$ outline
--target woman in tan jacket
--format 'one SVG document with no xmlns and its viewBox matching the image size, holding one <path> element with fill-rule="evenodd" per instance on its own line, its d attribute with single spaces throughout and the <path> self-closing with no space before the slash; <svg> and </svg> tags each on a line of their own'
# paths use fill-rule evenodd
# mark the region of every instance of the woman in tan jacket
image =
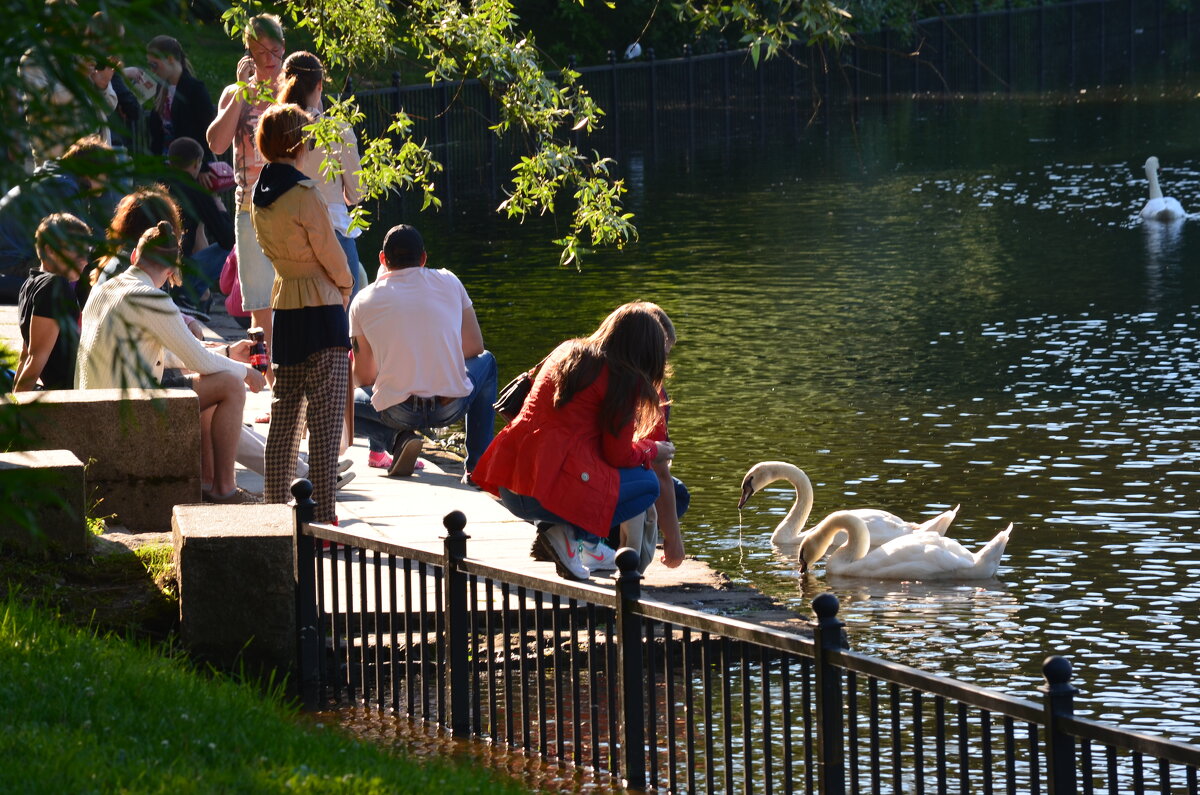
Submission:
<svg viewBox="0 0 1200 795">
<path fill-rule="evenodd" d="M 301 435 L 301 414 L 307 408 L 309 465 L 318 522 L 336 522 L 335 503 L 338 449 L 347 393 L 349 340 L 346 308 L 353 285 L 344 252 L 338 242 L 318 185 L 303 173 L 313 153 L 304 126 L 312 123 L 312 117 L 297 105 L 275 105 L 262 114 L 257 133 L 257 147 L 267 161 L 253 192 L 251 215 L 258 241 L 276 271 L 270 298 L 274 316 L 274 339 L 271 352 L 276 381 L 272 397 L 272 420 L 267 437 L 264 500 L 269 503 L 287 503 Z"/>
</svg>

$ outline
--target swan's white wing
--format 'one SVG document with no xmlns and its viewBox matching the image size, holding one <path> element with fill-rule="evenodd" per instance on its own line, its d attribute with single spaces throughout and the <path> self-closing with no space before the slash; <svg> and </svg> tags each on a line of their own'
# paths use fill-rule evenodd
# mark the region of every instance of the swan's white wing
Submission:
<svg viewBox="0 0 1200 795">
<path fill-rule="evenodd" d="M 958 512 L 961 506 L 957 505 L 952 509 L 948 510 L 926 521 L 913 530 L 914 533 L 929 532 L 944 536 L 955 519 Z"/>
<path fill-rule="evenodd" d="M 870 535 L 870 547 L 878 547 L 902 536 L 912 533 L 918 525 L 906 521 L 889 512 L 877 509 L 868 509 L 864 508 L 848 511 L 862 520 L 867 527 Z"/>
<path fill-rule="evenodd" d="M 846 563 L 831 557 L 826 570 L 833 575 L 894 580 L 977 579 L 994 576 L 1004 544 L 1007 540 L 1007 529 L 985 547 L 995 553 L 997 545 L 999 554 L 988 554 L 986 561 L 981 561 L 955 540 L 931 533 L 912 534 L 899 538 L 871 551 L 860 560 Z"/>
<path fill-rule="evenodd" d="M 1185 217 L 1186 214 L 1179 201 L 1171 197 L 1164 197 L 1149 200 L 1141 211 L 1141 217 L 1148 220 L 1165 221 L 1170 221 Z"/>
</svg>

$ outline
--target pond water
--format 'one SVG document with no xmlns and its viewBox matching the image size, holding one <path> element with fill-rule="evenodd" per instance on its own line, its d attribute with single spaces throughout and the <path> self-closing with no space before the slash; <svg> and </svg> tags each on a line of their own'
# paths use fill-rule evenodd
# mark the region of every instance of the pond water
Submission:
<svg viewBox="0 0 1200 795">
<path fill-rule="evenodd" d="M 467 284 L 504 381 L 536 361 L 561 339 L 588 333 L 614 305 L 640 297 L 661 303 L 675 321 L 672 434 L 680 449 L 675 471 L 691 488 L 694 501 L 684 524 L 688 551 L 736 579 L 778 597 L 805 614 L 818 592 L 836 593 L 855 649 L 1021 696 L 1034 696 L 1047 653 L 1071 657 L 1083 713 L 1200 743 L 1200 631 L 1195 604 L 1200 595 L 1200 453 L 1197 449 L 1200 388 L 1200 220 L 1151 226 L 1136 218 L 1147 192 L 1141 163 L 1158 155 L 1165 190 L 1200 211 L 1200 161 L 1194 148 L 1200 129 L 1194 89 L 1026 99 L 902 103 L 864 108 L 856 129 L 844 108 L 797 143 L 728 147 L 652 162 L 626 146 L 623 166 L 642 237 L 623 252 L 596 252 L 579 271 L 558 268 L 550 220 L 516 226 L 460 201 L 452 212 L 408 218 L 424 228 L 432 264 L 451 266 Z M 812 476 L 816 518 L 841 508 L 880 507 L 913 519 L 962 503 L 951 535 L 973 549 L 1013 521 L 1014 532 L 997 578 L 969 585 L 880 582 L 798 575 L 794 552 L 772 549 L 768 536 L 793 501 L 790 486 L 778 482 L 737 512 L 740 481 L 752 463 L 770 458 L 794 462 Z"/>
</svg>

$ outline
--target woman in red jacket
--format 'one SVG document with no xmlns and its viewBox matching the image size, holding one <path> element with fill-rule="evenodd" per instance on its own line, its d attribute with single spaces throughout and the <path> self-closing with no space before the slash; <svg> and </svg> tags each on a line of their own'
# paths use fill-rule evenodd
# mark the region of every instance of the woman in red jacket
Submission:
<svg viewBox="0 0 1200 795">
<path fill-rule="evenodd" d="M 636 302 L 618 307 L 589 338 L 565 341 L 548 356 L 518 417 L 498 434 L 471 475 L 478 486 L 494 494 L 517 516 L 539 525 L 538 545 L 548 548 L 561 576 L 580 580 L 590 576 L 588 560 L 599 561 L 609 553 L 586 534 L 605 537 L 619 525 L 621 545 L 642 551 L 641 570 L 649 564 L 654 548 L 644 549 L 645 512 L 659 496 L 659 479 L 651 467 L 674 457 L 674 444 L 649 438 L 661 419 L 660 392 L 666 370 L 666 336 L 651 304 Z"/>
</svg>

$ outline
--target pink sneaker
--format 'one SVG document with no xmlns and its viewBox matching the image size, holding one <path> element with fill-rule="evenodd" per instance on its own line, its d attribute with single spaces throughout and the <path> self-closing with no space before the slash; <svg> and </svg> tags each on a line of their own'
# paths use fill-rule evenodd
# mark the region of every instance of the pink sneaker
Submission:
<svg viewBox="0 0 1200 795">
<path fill-rule="evenodd" d="M 392 464 L 392 456 L 386 452 L 378 452 L 370 451 L 368 458 L 368 466 L 372 468 L 390 469 Z M 414 469 L 419 470 L 424 469 L 424 462 L 419 459 L 414 463 Z"/>
</svg>

